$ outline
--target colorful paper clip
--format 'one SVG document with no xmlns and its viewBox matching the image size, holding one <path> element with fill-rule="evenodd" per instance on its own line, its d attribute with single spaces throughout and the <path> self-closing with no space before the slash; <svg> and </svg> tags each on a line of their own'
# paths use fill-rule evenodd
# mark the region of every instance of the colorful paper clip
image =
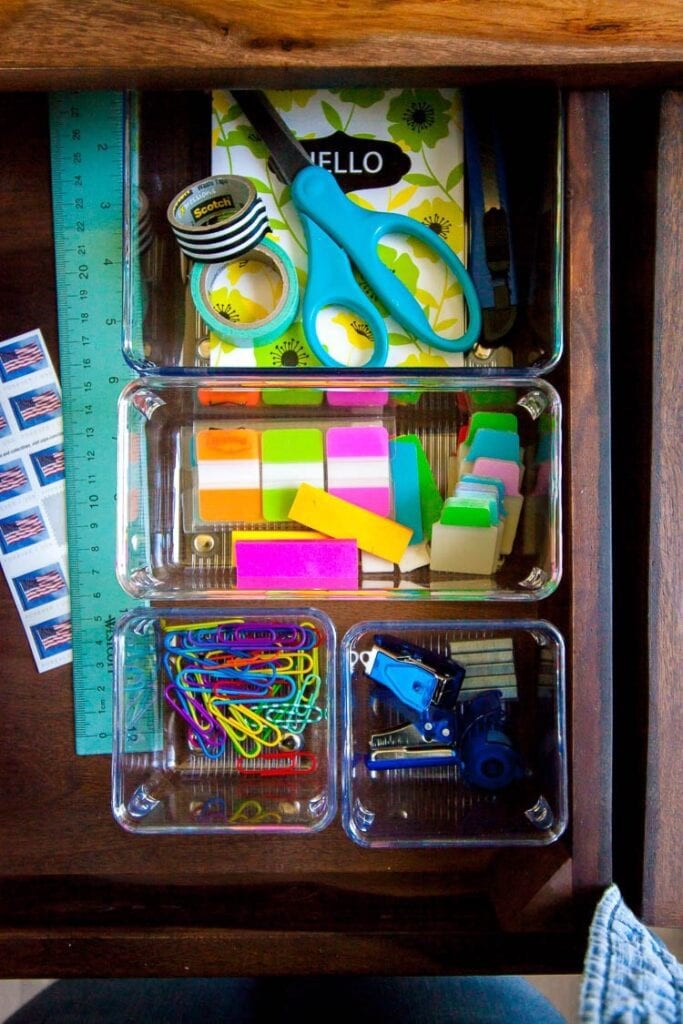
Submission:
<svg viewBox="0 0 683 1024">
<path fill-rule="evenodd" d="M 325 710 L 316 704 L 322 689 L 318 651 L 322 639 L 312 623 L 281 623 L 265 620 L 228 619 L 182 625 L 164 625 L 162 637 L 162 663 L 167 680 L 163 693 L 170 708 L 187 724 L 189 750 L 214 761 L 234 754 L 234 768 L 242 774 L 288 774 L 313 772 L 318 767 L 315 755 L 301 750 L 301 735 L 308 726 L 324 720 Z M 257 760 L 267 755 L 267 764 Z M 253 762 L 253 770 L 244 767 Z"/>
</svg>

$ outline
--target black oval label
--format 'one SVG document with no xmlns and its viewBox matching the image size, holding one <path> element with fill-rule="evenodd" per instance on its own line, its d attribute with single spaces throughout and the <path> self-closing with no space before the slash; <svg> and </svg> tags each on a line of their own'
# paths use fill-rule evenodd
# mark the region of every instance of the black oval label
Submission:
<svg viewBox="0 0 683 1024">
<path fill-rule="evenodd" d="M 312 163 L 331 172 L 344 193 L 365 189 L 388 187 L 398 183 L 411 168 L 411 158 L 396 143 L 386 140 L 361 138 L 348 135 L 341 131 L 337 131 L 323 138 L 299 140 L 302 147 L 306 150 Z M 272 158 L 269 162 L 270 169 L 280 178 Z"/>
</svg>

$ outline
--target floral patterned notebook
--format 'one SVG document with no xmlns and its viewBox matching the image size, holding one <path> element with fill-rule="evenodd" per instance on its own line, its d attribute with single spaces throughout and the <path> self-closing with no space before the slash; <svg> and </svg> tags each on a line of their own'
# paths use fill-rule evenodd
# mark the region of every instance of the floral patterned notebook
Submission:
<svg viewBox="0 0 683 1024">
<path fill-rule="evenodd" d="M 330 170 L 349 197 L 367 209 L 401 212 L 430 226 L 464 261 L 464 164 L 461 97 L 456 89 L 414 89 L 344 88 L 336 90 L 269 91 L 268 97 L 314 161 Z M 307 272 L 307 257 L 302 225 L 292 202 L 290 188 L 279 179 L 265 146 L 227 90 L 213 93 L 212 164 L 213 174 L 239 174 L 251 179 L 267 207 L 273 238 L 294 261 L 303 291 Z M 459 284 L 442 263 L 420 241 L 393 235 L 382 239 L 380 256 L 417 298 L 436 332 L 456 338 L 465 331 L 463 298 Z M 239 261 L 229 265 L 216 282 L 211 297 L 214 305 L 232 320 L 260 319 L 277 301 L 279 281 L 252 263 Z M 256 348 L 238 348 L 212 335 L 209 365 L 216 367 L 294 368 L 319 365 L 307 345 L 300 319 L 278 339 Z M 361 367 L 369 357 L 372 345 L 368 327 L 347 311 L 331 308 L 321 314 L 326 321 L 318 327 L 334 358 L 350 367 Z M 390 342 L 388 366 L 408 368 L 462 366 L 463 354 L 439 352 L 413 339 L 385 313 Z"/>
</svg>

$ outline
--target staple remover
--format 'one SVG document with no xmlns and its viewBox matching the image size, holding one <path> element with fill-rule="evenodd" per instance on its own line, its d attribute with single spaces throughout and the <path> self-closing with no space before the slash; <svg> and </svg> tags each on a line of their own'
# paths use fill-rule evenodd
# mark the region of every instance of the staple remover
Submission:
<svg viewBox="0 0 683 1024">
<path fill-rule="evenodd" d="M 385 634 L 377 634 L 374 638 L 374 644 L 364 665 L 366 674 L 374 681 L 386 686 L 405 707 L 423 715 L 430 707 L 451 710 L 455 708 L 466 670 L 457 662 L 414 644 Z"/>
</svg>

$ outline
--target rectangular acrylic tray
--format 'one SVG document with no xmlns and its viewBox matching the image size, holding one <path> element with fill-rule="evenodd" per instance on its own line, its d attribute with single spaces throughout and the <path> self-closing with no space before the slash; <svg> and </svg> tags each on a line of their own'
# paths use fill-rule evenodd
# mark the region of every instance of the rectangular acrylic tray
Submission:
<svg viewBox="0 0 683 1024">
<path fill-rule="evenodd" d="M 366 208 L 408 215 L 438 233 L 469 266 L 484 306 L 492 303 L 486 271 L 474 272 L 472 254 L 486 248 L 493 279 L 507 280 L 507 290 L 487 312 L 492 324 L 468 353 L 445 353 L 415 341 L 383 310 L 390 342 L 386 366 L 397 380 L 419 371 L 427 376 L 453 371 L 468 378 L 482 371 L 495 376 L 536 376 L 551 369 L 560 358 L 563 344 L 563 276 L 564 116 L 560 93 L 553 87 L 529 89 L 444 88 L 419 90 L 417 117 L 427 117 L 431 132 L 411 127 L 413 89 L 360 90 L 355 104 L 352 89 L 302 90 L 294 98 L 283 92 L 269 93 L 285 120 L 315 151 L 311 159 L 332 170 L 343 189 Z M 225 90 L 178 92 L 170 105 L 166 94 L 130 94 L 127 107 L 123 350 L 127 360 L 141 373 L 228 376 L 236 372 L 276 378 L 293 370 L 300 385 L 321 370 L 302 329 L 301 309 L 290 327 L 266 343 L 253 346 L 246 331 L 244 346 L 220 345 L 192 303 L 188 260 L 183 258 L 167 218 L 168 205 L 192 183 L 217 173 L 246 175 L 266 205 L 274 239 L 294 262 L 303 289 L 309 269 L 303 231 L 289 191 L 269 164 L 260 138 Z M 441 266 L 398 232 L 382 238 L 381 258 L 413 292 L 440 336 L 461 336 L 464 311 L 448 307 L 461 301 L 456 280 L 444 280 Z M 496 220 L 496 208 L 479 232 L 474 224 L 463 109 L 483 102 L 496 118 L 500 133 L 486 151 L 506 168 L 503 184 L 488 170 L 496 184 L 487 200 L 507 213 Z M 222 277 L 213 302 L 232 321 L 252 321 L 272 308 L 275 285 L 262 268 L 243 259 L 244 268 Z M 337 353 L 341 364 L 370 378 L 383 372 L 363 367 L 370 354 L 366 324 L 341 307 L 328 307 L 318 329 L 322 345 Z M 349 150 L 368 149 L 394 152 L 393 160 L 405 162 L 404 177 L 381 186 L 367 174 L 359 187 L 350 184 L 348 169 Z M 332 133 L 329 117 L 344 122 L 344 130 Z M 331 380 L 345 373 L 336 367 L 326 371 Z M 501 322 L 498 306 L 512 311 Z"/>
<path fill-rule="evenodd" d="M 130 612 L 119 620 L 115 631 L 114 732 L 112 767 L 112 806 L 114 817 L 125 830 L 142 834 L 275 832 L 297 834 L 321 831 L 336 815 L 335 632 L 329 617 L 310 608 L 229 610 L 203 607 L 199 610 L 173 606 L 166 610 L 144 609 Z"/>
<path fill-rule="evenodd" d="M 317 380 L 309 389 L 260 387 L 235 377 L 228 391 L 215 380 L 145 379 L 128 384 L 120 399 L 117 572 L 121 585 L 133 596 L 151 599 L 277 598 L 366 597 L 477 600 L 538 600 L 555 590 L 561 576 L 560 467 L 561 406 L 555 390 L 543 380 L 457 382 L 451 378 L 418 378 L 400 386 L 384 380 L 382 390 L 353 387 L 334 389 Z M 250 472 L 259 472 L 258 445 L 270 430 L 288 459 L 286 439 L 314 435 L 320 448 L 338 427 L 353 428 L 350 436 L 357 437 L 368 427 L 386 439 L 408 438 L 427 466 L 427 490 L 408 500 L 407 512 L 420 515 L 424 541 L 407 547 L 401 561 L 390 552 L 381 561 L 360 552 L 352 580 L 339 584 L 320 583 L 319 567 L 293 583 L 281 575 L 272 583 L 269 575 L 237 586 L 234 554 L 246 545 L 236 531 L 248 531 L 253 539 L 268 538 L 276 530 L 308 533 L 313 521 L 320 540 L 356 538 L 356 528 L 342 516 L 333 527 L 327 518 L 287 520 L 287 511 L 296 494 L 300 459 L 292 440 L 291 462 L 274 468 L 290 475 L 281 521 L 258 511 L 265 490 L 221 491 L 216 466 L 234 473 L 235 463 L 205 463 L 202 442 L 236 437 L 254 440 Z M 502 414 L 512 426 L 504 431 L 519 454 L 513 476 L 520 495 L 500 506 L 499 532 L 441 525 L 448 515 L 442 505 L 459 488 L 480 486 L 457 478 L 504 472 L 489 466 L 503 463 L 476 459 L 465 461 L 468 428 L 491 414 Z M 404 480 L 382 477 L 393 506 L 375 531 L 385 551 L 383 534 L 396 510 L 396 491 Z M 347 459 L 345 472 L 368 486 L 369 462 Z M 318 483 L 329 488 L 331 460 L 325 451 L 316 468 Z M 482 543 L 489 546 L 483 560 L 468 557 Z M 426 545 L 436 503 L 438 523 L 433 524 L 431 549 Z M 501 538 L 510 523 L 512 531 L 506 547 Z M 456 558 L 451 555 L 450 544 L 460 545 Z"/>
<path fill-rule="evenodd" d="M 344 636 L 340 654 L 343 691 L 343 825 L 350 838 L 363 847 L 542 845 L 552 843 L 562 834 L 567 821 L 564 640 L 548 622 L 476 621 L 404 622 L 360 622 Z M 466 670 L 455 704 L 450 688 L 452 677 L 440 662 L 425 671 L 420 655 L 412 653 L 413 644 L 432 655 L 449 659 Z M 434 695 L 425 713 L 418 705 L 435 682 Z"/>
</svg>

